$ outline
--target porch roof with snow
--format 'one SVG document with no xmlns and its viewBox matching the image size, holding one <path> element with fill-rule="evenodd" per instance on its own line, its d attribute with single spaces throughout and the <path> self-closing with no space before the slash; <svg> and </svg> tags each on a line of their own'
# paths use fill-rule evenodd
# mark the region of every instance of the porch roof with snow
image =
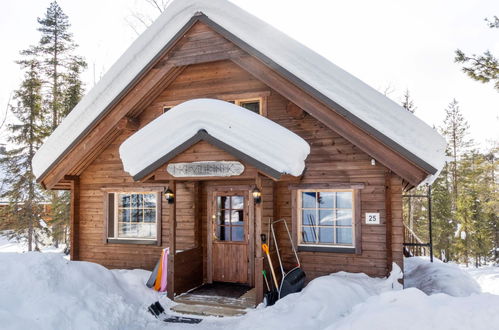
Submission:
<svg viewBox="0 0 499 330">
<path fill-rule="evenodd" d="M 225 101 L 210 99 L 196 99 L 185 102 L 174 107 L 151 122 L 124 141 L 119 149 L 124 168 L 136 180 L 140 180 L 180 153 L 201 140 L 205 140 L 257 168 L 268 175 L 278 179 L 281 174 L 301 175 L 305 167 L 305 160 L 310 151 L 310 147 L 306 141 L 294 133 L 274 122 L 249 110 Z"/>
<path fill-rule="evenodd" d="M 33 158 L 33 169 L 38 181 L 42 181 L 50 172 L 113 108 L 123 95 L 132 89 L 145 72 L 149 70 L 162 53 L 178 40 L 195 21 L 201 21 L 287 79 L 307 93 L 389 148 L 422 170 L 429 177 L 437 173 L 444 165 L 445 140 L 430 126 L 382 94 L 313 51 L 266 23 L 229 2 L 224 0 L 174 0 L 164 12 L 130 47 L 111 68 L 98 83 L 78 104 L 46 141 Z M 413 179 L 411 184 L 420 183 Z"/>
</svg>

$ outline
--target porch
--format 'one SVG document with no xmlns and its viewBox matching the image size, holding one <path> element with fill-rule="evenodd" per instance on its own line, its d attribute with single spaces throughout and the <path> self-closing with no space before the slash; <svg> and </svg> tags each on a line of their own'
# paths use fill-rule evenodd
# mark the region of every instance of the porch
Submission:
<svg viewBox="0 0 499 330">
<path fill-rule="evenodd" d="M 172 180 L 167 184 L 174 197 L 163 214 L 168 216 L 168 228 L 163 227 L 168 233 L 169 250 L 176 252 L 168 255 L 168 280 L 167 289 L 168 297 L 180 304 L 175 307 L 176 311 L 204 315 L 240 315 L 244 309 L 255 306 L 263 300 L 263 279 L 264 259 L 262 255 L 260 233 L 267 231 L 263 221 L 264 216 L 273 216 L 273 181 L 259 174 L 254 180 L 218 180 L 182 181 Z M 253 191 L 260 191 L 263 202 L 256 202 Z"/>
</svg>

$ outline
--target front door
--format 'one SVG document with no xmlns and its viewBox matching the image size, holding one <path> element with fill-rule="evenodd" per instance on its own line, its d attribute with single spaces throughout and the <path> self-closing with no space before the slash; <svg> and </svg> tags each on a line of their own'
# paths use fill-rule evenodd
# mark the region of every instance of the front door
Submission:
<svg viewBox="0 0 499 330">
<path fill-rule="evenodd" d="M 211 203 L 212 216 L 211 237 L 212 235 L 211 245 L 212 281 L 239 283 L 248 284 L 248 223 L 248 193 L 244 191 L 215 191 L 212 196 Z"/>
</svg>

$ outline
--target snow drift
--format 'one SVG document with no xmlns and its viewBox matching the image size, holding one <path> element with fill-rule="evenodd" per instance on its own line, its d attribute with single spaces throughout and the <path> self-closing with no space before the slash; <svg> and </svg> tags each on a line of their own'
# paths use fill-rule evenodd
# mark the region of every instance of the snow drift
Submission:
<svg viewBox="0 0 499 330">
<path fill-rule="evenodd" d="M 457 297 L 462 297 L 481 292 L 480 287 L 476 281 L 471 276 L 456 265 L 448 263 L 444 263 L 438 259 L 434 258 L 433 264 L 427 258 L 411 257 L 404 260 L 405 270 L 404 283 L 406 288 L 414 287 L 419 289 L 429 295 L 431 294 L 442 293 Z"/>
<path fill-rule="evenodd" d="M 499 324 L 499 296 L 486 293 L 474 293 L 465 297 L 455 297 L 441 293 L 428 295 L 416 288 L 402 289 L 398 281 L 402 272 L 395 266 L 389 278 L 371 278 L 366 275 L 341 272 L 317 278 L 309 283 L 302 292 L 289 295 L 269 308 L 258 307 L 242 317 L 220 318 L 206 317 L 199 325 L 165 324 L 146 312 L 147 306 L 158 299 L 167 310 L 173 303 L 161 294 L 147 288 L 144 284 L 151 272 L 140 270 L 109 270 L 95 263 L 67 261 L 60 255 L 49 253 L 0 253 L 0 323 L 2 329 L 201 329 L 270 329 L 329 329 L 372 330 L 409 329 L 491 329 Z M 423 273 L 433 267 L 446 274 L 452 274 L 459 279 L 453 282 L 455 286 L 467 286 L 466 282 L 461 280 L 462 274 L 448 272 L 438 263 L 425 267 L 418 267 L 428 261 L 415 259 L 409 262 L 413 274 Z M 433 280 L 432 285 L 441 286 L 441 282 Z"/>
<path fill-rule="evenodd" d="M 31 252 L 23 254 L 13 253 L 0 253 L 0 323 L 2 329 L 132 329 L 145 328 L 148 322 L 153 321 L 146 313 L 143 303 L 157 300 L 156 293 L 142 285 L 149 272 L 140 270 L 126 272 L 126 277 L 118 271 L 111 271 L 95 263 L 66 261 L 61 255 Z M 141 282 L 142 286 L 133 284 Z"/>
</svg>

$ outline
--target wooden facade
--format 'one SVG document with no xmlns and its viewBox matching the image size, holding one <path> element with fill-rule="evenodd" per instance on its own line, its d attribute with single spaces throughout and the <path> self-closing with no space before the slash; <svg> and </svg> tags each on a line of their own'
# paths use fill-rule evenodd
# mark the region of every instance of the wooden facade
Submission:
<svg viewBox="0 0 499 330">
<path fill-rule="evenodd" d="M 112 108 L 40 181 L 49 189 L 71 189 L 72 259 L 95 262 L 110 268 L 153 268 L 163 248 L 170 247 L 169 272 L 169 295 L 173 296 L 205 282 L 225 279 L 218 271 L 222 267 L 224 255 L 234 255 L 240 263 L 231 265 L 230 282 L 246 283 L 258 289 L 260 300 L 263 289 L 262 269 L 267 265 L 262 255 L 260 234 L 269 232 L 269 220 L 285 218 L 293 229 L 293 240 L 297 238 L 297 190 L 303 187 L 315 187 L 335 189 L 354 189 L 356 198 L 355 213 L 357 217 L 355 231 L 357 242 L 354 251 L 312 251 L 301 248 L 299 256 L 308 280 L 337 271 L 362 272 L 372 276 L 387 276 L 393 261 L 402 267 L 403 226 L 402 221 L 402 190 L 420 183 L 428 175 L 425 171 L 365 132 L 337 112 L 291 81 L 205 22 L 195 19 L 186 28 L 181 37 L 164 52 L 136 83 Z M 229 101 L 256 99 L 261 101 L 261 114 L 305 139 L 312 148 L 301 177 L 284 176 L 276 181 L 252 165 L 245 164 L 245 171 L 238 177 L 176 178 L 166 172 L 166 163 L 137 182 L 124 170 L 118 149 L 124 140 L 162 114 L 164 109 L 195 98 L 211 98 Z M 110 242 L 106 236 L 107 198 L 109 191 L 132 190 L 147 190 L 162 191 L 168 187 L 175 192 L 175 202 L 171 204 L 161 197 L 157 244 L 131 244 Z M 214 197 L 218 192 L 245 196 L 244 213 L 247 236 L 240 244 L 223 246 L 213 243 L 212 222 Z M 167 162 L 224 161 L 241 160 L 233 155 L 205 141 L 200 141 Z M 278 243 L 283 252 L 286 267 L 292 267 L 294 262 L 290 244 L 283 228 L 277 227 Z M 369 212 L 380 213 L 381 224 L 366 224 L 365 215 Z M 262 203 L 256 204 L 250 194 L 256 186 L 262 191 Z"/>
</svg>

